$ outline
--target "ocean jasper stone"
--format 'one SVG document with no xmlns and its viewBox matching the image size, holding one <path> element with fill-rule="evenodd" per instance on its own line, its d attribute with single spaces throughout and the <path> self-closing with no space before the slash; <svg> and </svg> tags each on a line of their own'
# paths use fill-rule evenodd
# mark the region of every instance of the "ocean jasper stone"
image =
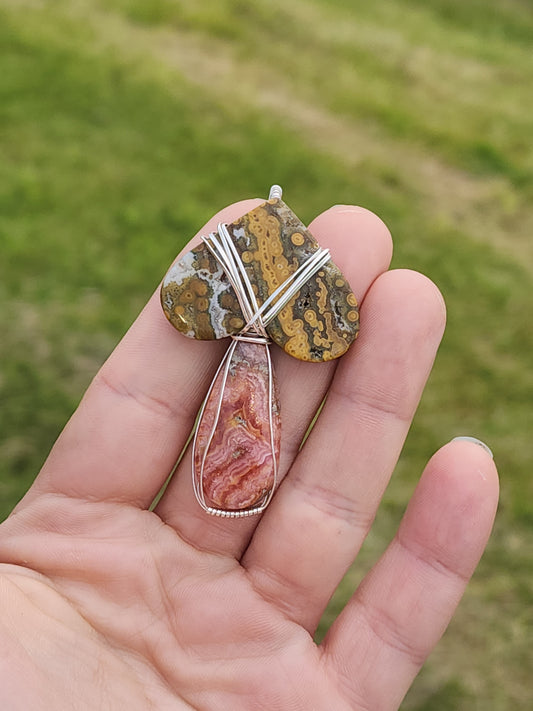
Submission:
<svg viewBox="0 0 533 711">
<path fill-rule="evenodd" d="M 299 291 L 266 327 L 270 338 L 292 356 L 305 361 L 326 361 L 342 356 L 357 336 L 359 325 L 359 316 L 356 298 L 338 267 L 330 260 L 301 287 Z M 220 338 L 238 333 L 244 325 L 243 315 L 233 290 L 223 270 L 203 243 L 189 252 L 171 268 L 164 280 L 161 292 L 161 300 L 164 312 L 171 323 L 180 331 L 191 337 L 206 339 Z M 285 203 L 278 199 L 271 199 L 227 226 L 256 294 L 259 306 L 319 248 L 317 241 Z"/>
<path fill-rule="evenodd" d="M 227 369 L 222 367 L 216 378 L 198 425 L 194 454 L 194 474 L 197 487 L 201 492 L 207 506 L 219 509 L 241 511 L 261 504 L 275 485 L 275 463 L 279 459 L 280 439 L 280 414 L 275 382 L 272 383 L 271 417 L 269 411 L 269 365 L 266 345 L 237 341 Z"/>
<path fill-rule="evenodd" d="M 219 339 L 239 332 L 245 324 L 236 295 L 227 278 L 225 271 L 203 243 L 190 251 L 178 262 L 171 267 L 164 279 L 161 291 L 161 301 L 164 312 L 168 319 L 177 330 L 190 337 L 204 340 Z"/>
</svg>

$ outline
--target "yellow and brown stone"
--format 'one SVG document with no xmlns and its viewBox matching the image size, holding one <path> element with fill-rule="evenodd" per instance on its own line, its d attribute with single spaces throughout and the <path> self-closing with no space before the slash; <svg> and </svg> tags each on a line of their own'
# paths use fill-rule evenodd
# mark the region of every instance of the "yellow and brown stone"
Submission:
<svg viewBox="0 0 533 711">
<path fill-rule="evenodd" d="M 326 361 L 342 356 L 357 336 L 359 317 L 356 298 L 338 267 L 331 260 L 306 282 L 292 299 L 268 325 L 267 330 L 270 338 L 292 356 L 305 361 Z M 164 280 L 161 292 L 162 306 L 170 322 L 180 331 L 191 337 L 206 339 L 220 338 L 238 333 L 244 325 L 244 319 L 234 292 L 222 268 L 203 243 L 188 253 L 170 269 Z M 285 203 L 277 198 L 266 202 L 229 225 L 228 229 L 256 292 L 259 306 L 319 248 L 317 241 Z"/>
</svg>

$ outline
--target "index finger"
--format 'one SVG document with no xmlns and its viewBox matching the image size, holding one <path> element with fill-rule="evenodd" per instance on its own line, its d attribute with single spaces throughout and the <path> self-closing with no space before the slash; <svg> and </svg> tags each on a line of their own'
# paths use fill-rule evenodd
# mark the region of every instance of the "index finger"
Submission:
<svg viewBox="0 0 533 711">
<path fill-rule="evenodd" d="M 94 379 L 77 409 L 57 441 L 34 484 L 21 503 L 23 505 L 42 493 L 59 493 L 77 498 L 126 502 L 146 509 L 150 505 L 171 471 L 189 435 L 198 409 L 224 347 L 220 342 L 203 343 L 179 336 L 170 328 L 161 308 L 157 291 Z M 200 235 L 209 233 L 222 221 L 230 222 L 262 202 L 258 199 L 238 202 L 217 213 L 185 248 L 198 241 Z"/>
</svg>

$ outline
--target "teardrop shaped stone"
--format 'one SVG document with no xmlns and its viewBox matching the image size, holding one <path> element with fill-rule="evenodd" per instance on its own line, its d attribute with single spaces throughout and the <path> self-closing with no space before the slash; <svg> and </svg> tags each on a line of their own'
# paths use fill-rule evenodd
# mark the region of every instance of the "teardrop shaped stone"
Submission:
<svg viewBox="0 0 533 711">
<path fill-rule="evenodd" d="M 194 456 L 194 473 L 196 485 L 202 491 L 206 505 L 217 509 L 241 511 L 259 505 L 270 492 L 275 484 L 275 474 L 280 448 L 280 414 L 275 382 L 272 382 L 271 399 L 270 394 L 269 378 L 274 377 L 270 370 L 266 345 L 237 341 L 229 362 L 223 366 L 216 377 L 197 429 Z"/>
</svg>

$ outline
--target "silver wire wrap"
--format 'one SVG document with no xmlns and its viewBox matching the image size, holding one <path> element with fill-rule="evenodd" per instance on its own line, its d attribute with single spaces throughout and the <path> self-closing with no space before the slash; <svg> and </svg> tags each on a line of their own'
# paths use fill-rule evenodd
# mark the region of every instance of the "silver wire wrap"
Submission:
<svg viewBox="0 0 533 711">
<path fill-rule="evenodd" d="M 216 233 L 211 233 L 202 239 L 209 251 L 222 266 L 235 293 L 244 318 L 245 324 L 239 333 L 231 336 L 232 341 L 216 372 L 200 411 L 193 442 L 192 457 L 192 475 L 194 492 L 199 504 L 207 513 L 215 516 L 232 518 L 245 517 L 262 513 L 270 502 L 277 484 L 277 465 L 274 441 L 272 414 L 273 394 L 273 376 L 271 360 L 268 346 L 269 340 L 266 327 L 298 292 L 305 283 L 330 260 L 329 250 L 320 247 L 259 306 L 248 274 L 225 223 L 219 223 Z M 231 360 L 237 344 L 240 340 L 262 345 L 266 349 L 269 378 L 269 416 L 270 442 L 274 471 L 272 487 L 254 507 L 241 510 L 226 510 L 207 505 L 203 488 L 204 466 L 218 423 Z M 198 432 L 205 408 L 217 379 L 222 371 L 223 377 L 213 425 L 204 450 L 199 475 L 196 477 L 195 458 Z M 269 199 L 281 199 L 282 189 L 275 184 L 270 190 Z"/>
</svg>

